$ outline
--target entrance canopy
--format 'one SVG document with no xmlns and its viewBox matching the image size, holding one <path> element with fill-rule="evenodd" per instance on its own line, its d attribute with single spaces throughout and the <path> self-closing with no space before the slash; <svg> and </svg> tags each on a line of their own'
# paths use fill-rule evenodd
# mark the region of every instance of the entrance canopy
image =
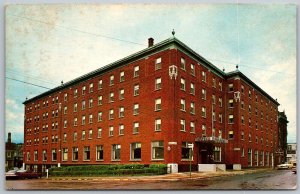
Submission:
<svg viewBox="0 0 300 194">
<path fill-rule="evenodd" d="M 215 143 L 228 143 L 228 140 L 227 139 L 223 139 L 218 137 L 211 136 L 213 137 L 199 137 L 195 138 L 195 142 L 200 142 L 204 143 L 208 142 Z"/>
</svg>

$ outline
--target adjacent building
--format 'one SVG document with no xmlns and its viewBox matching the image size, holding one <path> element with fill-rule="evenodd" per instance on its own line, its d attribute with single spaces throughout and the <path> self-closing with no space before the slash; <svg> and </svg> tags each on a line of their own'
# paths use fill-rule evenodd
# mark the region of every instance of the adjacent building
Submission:
<svg viewBox="0 0 300 194">
<path fill-rule="evenodd" d="M 297 144 L 295 143 L 288 143 L 287 146 L 287 157 L 286 155 L 287 159 L 287 162 L 290 163 L 297 162 Z"/>
<path fill-rule="evenodd" d="M 281 112 L 279 112 L 278 117 L 278 127 L 279 133 L 278 131 L 279 137 L 279 143 L 277 152 L 278 154 L 278 163 L 280 164 L 286 162 L 287 162 L 287 145 L 288 147 L 287 140 L 287 136 L 288 132 L 287 129 L 287 125 L 289 121 L 287 120 L 287 116 L 285 115 L 285 111 Z"/>
<path fill-rule="evenodd" d="M 37 171 L 42 171 L 52 166 L 80 165 L 85 164 L 123 164 L 132 163 L 151 164 L 162 163 L 178 166 L 179 171 L 187 170 L 190 159 L 194 170 L 200 163 L 222 163 L 228 166 L 239 165 L 243 167 L 270 167 L 274 165 L 278 143 L 278 126 L 277 119 L 279 103 L 262 89 L 238 70 L 227 73 L 219 69 L 175 37 L 173 37 L 156 44 L 151 37 L 148 41 L 148 48 L 66 83 L 25 101 L 24 152 L 24 162 L 27 168 L 31 168 Z"/>
<path fill-rule="evenodd" d="M 23 144 L 19 144 L 13 143 L 11 138 L 11 134 L 9 131 L 8 136 L 8 138 L 6 143 L 5 146 L 6 150 L 5 148 L 5 169 L 6 171 L 14 168 L 15 167 L 21 168 L 23 164 Z"/>
</svg>

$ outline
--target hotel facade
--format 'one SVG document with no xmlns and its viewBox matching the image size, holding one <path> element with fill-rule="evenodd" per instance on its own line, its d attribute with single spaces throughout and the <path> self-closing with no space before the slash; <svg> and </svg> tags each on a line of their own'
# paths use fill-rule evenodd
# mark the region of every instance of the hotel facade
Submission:
<svg viewBox="0 0 300 194">
<path fill-rule="evenodd" d="M 41 171 L 53 166 L 60 166 L 94 164 L 151 164 L 162 163 L 178 166 L 179 171 L 187 171 L 190 159 L 194 170 L 200 164 L 216 163 L 225 164 L 229 167 L 233 165 L 239 165 L 243 168 L 250 167 L 271 167 L 276 165 L 276 152 L 278 145 L 278 125 L 277 120 L 279 103 L 237 69 L 232 72 L 226 73 L 215 66 L 176 38 L 172 37 L 155 45 L 152 37 L 148 41 L 148 48 L 68 82 L 39 95 L 25 101 L 24 142 L 24 164 L 26 168 Z"/>
</svg>

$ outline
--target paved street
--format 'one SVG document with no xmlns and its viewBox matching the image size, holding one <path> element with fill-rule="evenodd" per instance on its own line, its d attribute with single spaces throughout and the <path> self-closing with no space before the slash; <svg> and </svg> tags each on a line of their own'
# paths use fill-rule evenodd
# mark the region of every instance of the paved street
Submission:
<svg viewBox="0 0 300 194">
<path fill-rule="evenodd" d="M 244 189 L 248 190 L 265 189 L 296 189 L 297 175 L 288 170 L 245 170 L 243 171 L 232 171 L 212 173 L 193 173 L 191 178 L 189 177 L 189 173 L 180 173 L 171 175 L 135 177 L 96 177 L 74 178 L 53 178 L 45 179 L 47 178 L 26 180 L 10 180 L 6 181 L 6 189 L 11 190 L 44 190 L 42 189 L 51 190 L 67 190 L 71 189 L 78 190 L 119 190 L 124 189 L 129 190 L 144 189 L 167 190 L 178 190 L 221 189 Z"/>
</svg>

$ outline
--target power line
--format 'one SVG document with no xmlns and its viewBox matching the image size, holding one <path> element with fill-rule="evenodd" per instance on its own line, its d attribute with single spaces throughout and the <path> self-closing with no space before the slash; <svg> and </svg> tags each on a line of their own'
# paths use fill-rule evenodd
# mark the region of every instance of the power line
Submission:
<svg viewBox="0 0 300 194">
<path fill-rule="evenodd" d="M 50 88 L 49 88 L 35 84 L 31 83 L 16 79 L 8 77 L 4 77 L 7 79 L 13 80 L 19 82 L 31 85 L 39 87 L 46 89 L 52 89 Z"/>
<path fill-rule="evenodd" d="M 117 38 L 116 38 L 109 36 L 93 33 L 77 29 L 63 26 L 59 25 L 57 25 L 42 21 L 26 17 L 22 16 L 15 15 L 11 14 L 7 14 L 13 16 L 13 17 L 17 17 L 19 18 L 28 20 L 40 23 L 53 26 L 60 28 L 67 29 L 65 30 L 75 31 L 81 33 L 87 34 L 93 36 L 106 38 L 119 41 L 126 42 L 132 44 L 140 45 L 143 46 L 147 46 L 147 45 L 130 41 Z"/>
</svg>

